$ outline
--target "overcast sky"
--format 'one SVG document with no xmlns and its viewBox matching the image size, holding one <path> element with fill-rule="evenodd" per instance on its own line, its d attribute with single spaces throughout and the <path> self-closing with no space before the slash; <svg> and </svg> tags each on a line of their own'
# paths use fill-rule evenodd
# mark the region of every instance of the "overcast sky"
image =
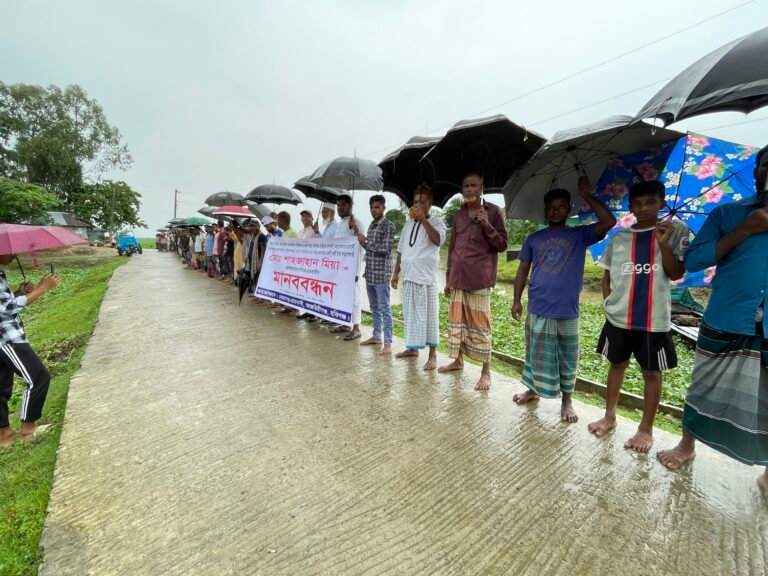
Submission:
<svg viewBox="0 0 768 576">
<path fill-rule="evenodd" d="M 81 86 L 102 105 L 109 121 L 120 130 L 135 160 L 131 170 L 109 176 L 124 180 L 143 195 L 142 217 L 153 231 L 173 216 L 174 189 L 180 190 L 179 216 L 194 215 L 209 193 L 227 190 L 245 193 L 257 185 L 274 182 L 288 185 L 334 156 L 356 154 L 377 160 L 414 134 L 440 133 L 459 119 L 500 113 L 549 137 L 556 131 L 617 114 L 633 114 L 669 79 L 699 57 L 731 40 L 768 25 L 768 3 L 763 0 L 647 0 L 643 2 L 540 0 L 526 2 L 446 0 L 230 1 L 226 2 L 135 0 L 129 2 L 0 0 L 0 81 Z M 768 142 L 768 121 L 743 123 L 768 117 L 768 109 L 750 115 L 722 114 L 700 117 L 674 126 L 756 146 Z M 654 44 L 529 96 L 516 97 L 657 40 Z M 667 39 L 662 38 L 734 7 L 739 7 Z"/>
</svg>

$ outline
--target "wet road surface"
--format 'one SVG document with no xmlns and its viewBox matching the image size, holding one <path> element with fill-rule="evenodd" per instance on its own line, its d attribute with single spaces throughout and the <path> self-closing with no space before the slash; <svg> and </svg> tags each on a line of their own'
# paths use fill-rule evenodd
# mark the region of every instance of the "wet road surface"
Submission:
<svg viewBox="0 0 768 576">
<path fill-rule="evenodd" d="M 599 441 L 587 434 L 586 423 L 602 414 L 597 408 L 577 404 L 581 422 L 571 426 L 560 424 L 558 402 L 542 400 L 539 407 L 518 408 L 511 399 L 523 386 L 496 374 L 489 394 L 473 391 L 479 368 L 469 365 L 463 375 L 424 374 L 419 361 L 396 361 L 329 334 L 325 328 L 277 315 L 247 300 L 237 307 L 233 288 L 181 268 L 174 257 L 149 250 L 115 272 L 80 372 L 72 381 L 44 537 L 42 576 L 95 575 L 531 574 L 647 574 L 765 574 L 768 566 L 768 508 L 754 485 L 759 469 L 743 466 L 703 447 L 688 471 L 669 473 L 651 457 L 631 454 L 621 447 L 637 425 L 621 418 L 617 432 Z M 657 447 L 672 446 L 678 438 L 657 430 Z"/>
</svg>

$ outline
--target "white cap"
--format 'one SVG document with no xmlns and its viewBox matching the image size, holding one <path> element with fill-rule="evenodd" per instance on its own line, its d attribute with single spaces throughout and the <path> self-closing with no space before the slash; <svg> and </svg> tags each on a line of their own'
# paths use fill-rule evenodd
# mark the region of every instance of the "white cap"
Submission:
<svg viewBox="0 0 768 576">
<path fill-rule="evenodd" d="M 275 222 L 274 219 L 269 216 L 266 216 L 262 218 L 261 221 L 264 226 L 266 226 Z"/>
<path fill-rule="evenodd" d="M 332 203 L 325 202 L 322 204 L 322 208 L 325 209 L 330 209 L 335 210 L 336 206 L 336 205 Z"/>
</svg>

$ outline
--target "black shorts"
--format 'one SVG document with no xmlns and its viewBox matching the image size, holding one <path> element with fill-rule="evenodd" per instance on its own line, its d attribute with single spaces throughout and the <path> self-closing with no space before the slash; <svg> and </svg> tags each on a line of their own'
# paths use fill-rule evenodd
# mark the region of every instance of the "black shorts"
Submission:
<svg viewBox="0 0 768 576">
<path fill-rule="evenodd" d="M 662 371 L 677 367 L 677 356 L 671 332 L 652 332 L 619 328 L 606 321 L 600 335 L 596 352 L 604 356 L 613 364 L 620 364 L 629 360 L 633 354 L 642 369 L 648 371 Z"/>
</svg>

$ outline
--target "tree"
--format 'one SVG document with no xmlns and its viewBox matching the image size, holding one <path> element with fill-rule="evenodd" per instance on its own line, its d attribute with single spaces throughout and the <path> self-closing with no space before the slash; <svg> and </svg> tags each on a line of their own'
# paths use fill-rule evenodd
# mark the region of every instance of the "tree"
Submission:
<svg viewBox="0 0 768 576">
<path fill-rule="evenodd" d="M 36 185 L 0 177 L 0 221 L 7 223 L 42 224 L 52 223 L 48 212 L 55 209 L 58 205 L 58 201 L 55 195 Z"/>
<path fill-rule="evenodd" d="M 393 223 L 397 234 L 401 232 L 407 220 L 406 213 L 400 208 L 395 209 L 391 209 L 385 213 L 385 218 Z"/>
<path fill-rule="evenodd" d="M 452 228 L 453 219 L 455 215 L 461 207 L 463 203 L 463 197 L 456 197 L 444 208 L 443 213 L 443 217 L 447 227 Z"/>
<path fill-rule="evenodd" d="M 109 124 L 100 105 L 76 84 L 62 89 L 55 86 L 44 87 L 24 84 L 8 85 L 0 82 L 0 175 L 43 185 L 58 195 L 65 194 L 81 185 L 85 176 L 98 178 L 109 170 L 126 169 L 132 164 L 132 160 L 118 130 Z"/>
<path fill-rule="evenodd" d="M 541 225 L 535 222 L 519 219 L 509 219 L 505 221 L 508 238 L 508 242 L 510 246 L 521 246 L 526 236 L 539 229 Z"/>
<path fill-rule="evenodd" d="M 145 223 L 139 218 L 140 199 L 141 195 L 124 182 L 115 182 L 106 180 L 96 183 L 82 185 L 77 189 L 67 194 L 64 203 L 64 207 L 78 218 L 91 224 L 112 232 L 126 226 L 144 227 Z"/>
</svg>

